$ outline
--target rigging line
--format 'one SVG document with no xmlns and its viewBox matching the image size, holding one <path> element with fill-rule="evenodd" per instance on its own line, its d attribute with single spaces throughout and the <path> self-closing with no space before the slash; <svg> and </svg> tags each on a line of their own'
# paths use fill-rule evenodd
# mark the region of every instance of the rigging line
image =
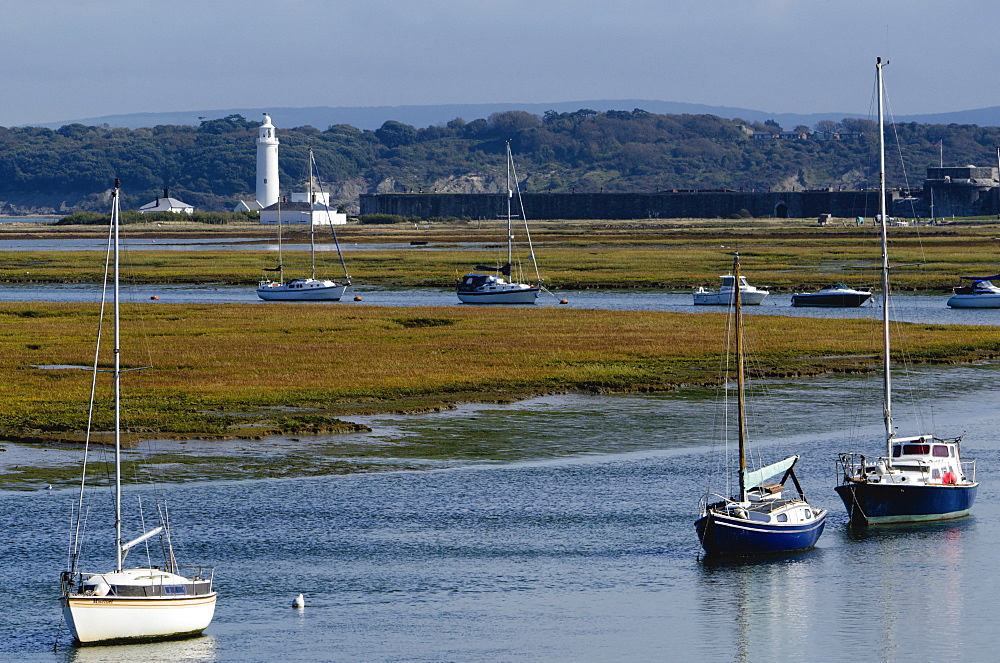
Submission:
<svg viewBox="0 0 1000 663">
<path fill-rule="evenodd" d="M 904 189 L 911 200 L 910 201 L 912 216 L 916 218 L 915 208 L 912 200 L 912 196 L 909 196 L 910 188 L 908 181 L 908 175 L 906 169 L 905 161 L 903 157 L 901 141 L 899 137 L 898 130 L 891 108 L 891 104 L 883 81 L 883 93 L 884 101 L 890 120 L 890 126 L 892 129 L 903 178 Z M 921 262 L 926 262 L 926 254 L 918 224 L 917 231 L 918 246 L 920 246 Z"/>
<path fill-rule="evenodd" d="M 530 255 L 535 271 L 537 283 L 541 283 L 541 279 L 530 233 L 523 204 L 515 165 L 512 156 L 509 139 L 506 144 L 507 150 L 507 157 L 509 161 L 514 181 L 514 187 L 517 194 L 519 208 L 524 226 Z"/>
<path fill-rule="evenodd" d="M 346 280 L 350 283 L 351 278 L 349 274 L 332 217 L 330 211 L 329 198 L 327 198 L 326 207 L 327 220 L 332 232 L 339 258 L 343 268 Z M 315 178 L 319 189 L 322 194 L 323 191 L 323 185 L 313 153 L 310 149 L 310 178 L 315 172 Z"/>
<path fill-rule="evenodd" d="M 105 276 L 102 288 L 101 303 L 98 321 L 98 327 L 93 366 L 87 419 L 83 459 L 81 483 L 77 506 L 77 520 L 74 528 L 72 552 L 69 567 L 70 572 L 75 572 L 80 548 L 80 530 L 83 512 L 84 493 L 95 409 L 97 381 L 103 325 L 107 300 L 108 280 L 108 274 L 111 262 L 113 239 L 113 229 L 109 226 L 108 244 L 106 252 L 105 265 Z"/>
</svg>

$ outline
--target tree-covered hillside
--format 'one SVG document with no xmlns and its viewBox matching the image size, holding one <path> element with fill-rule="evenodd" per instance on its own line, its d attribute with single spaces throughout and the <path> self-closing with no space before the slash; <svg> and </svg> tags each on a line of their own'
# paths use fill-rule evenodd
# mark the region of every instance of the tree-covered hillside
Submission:
<svg viewBox="0 0 1000 663">
<path fill-rule="evenodd" d="M 390 120 L 373 132 L 348 126 L 279 128 L 282 193 L 304 189 L 307 150 L 314 149 L 321 177 L 337 202 L 354 210 L 359 193 L 402 191 L 476 192 L 502 190 L 505 175 L 504 140 L 511 140 L 522 190 L 541 192 L 639 192 L 676 189 L 784 190 L 873 186 L 875 132 L 871 121 L 847 118 L 840 123 L 822 122 L 823 127 L 791 127 L 799 137 L 759 138 L 759 134 L 777 135 L 781 127 L 703 115 L 656 115 L 642 110 L 597 112 L 584 109 L 571 113 L 547 112 L 544 117 L 513 110 L 468 122 L 456 118 L 445 125 L 418 128 Z M 127 207 L 136 207 L 162 194 L 162 189 L 204 211 L 231 210 L 237 201 L 254 196 L 257 123 L 236 115 L 202 122 L 200 126 L 160 126 L 133 130 L 72 124 L 56 130 L 34 127 L 0 129 L 0 214 L 103 210 L 110 183 L 121 177 Z M 945 165 L 994 165 L 1000 128 L 969 125 L 925 125 L 906 123 L 890 129 L 889 186 L 919 188 L 928 166 L 938 165 L 940 141 L 943 145 Z"/>
</svg>

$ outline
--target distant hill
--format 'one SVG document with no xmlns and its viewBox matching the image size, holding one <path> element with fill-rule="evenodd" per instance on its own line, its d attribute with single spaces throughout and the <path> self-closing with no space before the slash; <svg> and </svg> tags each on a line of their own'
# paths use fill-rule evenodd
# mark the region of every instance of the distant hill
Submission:
<svg viewBox="0 0 1000 663">
<path fill-rule="evenodd" d="M 787 130 L 800 125 L 813 126 L 820 120 L 839 121 L 847 117 L 866 117 L 867 113 L 845 111 L 807 114 L 781 113 L 741 108 L 641 99 L 621 99 L 617 100 L 590 100 L 543 103 L 507 103 L 342 107 L 315 107 L 301 108 L 283 107 L 255 108 L 241 107 L 225 109 L 126 114 L 74 119 L 35 125 L 54 129 L 76 123 L 92 126 L 126 127 L 131 129 L 161 125 L 197 126 L 204 119 L 214 119 L 239 114 L 251 120 L 259 119 L 265 111 L 269 113 L 279 128 L 310 126 L 323 130 L 333 125 L 346 124 L 362 129 L 374 130 L 391 120 L 418 127 L 436 126 L 457 118 L 469 121 L 499 112 L 519 110 L 539 115 L 551 110 L 561 113 L 587 109 L 603 112 L 614 110 L 630 111 L 639 108 L 655 114 L 708 114 L 730 119 L 740 118 L 752 122 L 773 120 Z M 896 116 L 896 121 L 930 124 L 975 124 L 981 126 L 1000 126 L 1000 106 L 979 109 L 920 115 Z"/>
<path fill-rule="evenodd" d="M 776 138 L 772 118 L 793 129 L 798 124 L 815 124 L 822 116 L 771 116 L 764 122 L 694 112 L 662 114 L 643 109 L 654 105 L 637 99 L 627 103 L 642 110 L 547 109 L 538 114 L 520 110 L 498 111 L 486 106 L 464 107 L 474 119 L 431 124 L 431 119 L 385 120 L 374 131 L 357 128 L 347 117 L 329 118 L 330 128 L 315 127 L 317 120 L 273 110 L 281 142 L 279 167 L 282 192 L 302 191 L 308 176 L 307 158 L 311 150 L 333 201 L 356 213 L 360 193 L 421 192 L 464 193 L 500 192 L 506 187 L 505 140 L 517 156 L 522 192 L 647 192 L 700 189 L 779 191 L 829 189 L 852 192 L 875 185 L 875 123 L 862 117 L 833 120 L 814 133 L 790 131 Z M 122 205 L 134 209 L 168 192 L 201 211 L 224 211 L 253 196 L 256 179 L 256 140 L 261 120 L 234 113 L 223 118 L 198 120 L 198 124 L 132 128 L 71 123 L 60 127 L 0 127 L 0 214 L 53 214 L 106 209 L 108 186 L 118 177 L 126 187 Z M 1000 126 L 903 122 L 891 133 L 899 142 L 893 153 L 902 156 L 887 163 L 889 186 L 918 189 L 928 168 L 943 158 L 948 165 L 995 164 Z M 595 106 L 599 103 L 576 102 L 569 106 Z M 461 107 L 449 106 L 445 118 Z"/>
</svg>

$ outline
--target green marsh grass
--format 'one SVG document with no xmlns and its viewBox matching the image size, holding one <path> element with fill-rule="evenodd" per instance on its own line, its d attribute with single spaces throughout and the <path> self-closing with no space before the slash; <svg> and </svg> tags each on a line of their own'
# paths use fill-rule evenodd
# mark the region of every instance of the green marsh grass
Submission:
<svg viewBox="0 0 1000 663">
<path fill-rule="evenodd" d="M 874 226 L 853 227 L 804 225 L 801 220 L 740 222 L 710 220 L 701 222 L 543 222 L 533 235 L 543 278 L 550 287 L 571 290 L 593 288 L 651 288 L 684 289 L 718 283 L 718 275 L 728 271 L 733 250 L 741 250 L 746 271 L 752 282 L 773 286 L 778 291 L 803 290 L 841 280 L 855 286 L 874 286 L 878 276 L 870 268 L 879 262 L 878 235 Z M 356 282 L 376 285 L 448 287 L 475 264 L 499 260 L 500 223 L 494 221 L 435 224 L 430 230 L 349 225 L 337 231 L 344 244 L 426 241 L 433 250 L 424 247 L 371 251 L 349 251 L 346 256 L 349 269 Z M 890 228 L 892 263 L 921 264 L 896 272 L 893 283 L 900 290 L 944 291 L 956 284 L 958 275 L 980 275 L 1000 271 L 1000 253 L 996 226 L 974 226 Z M 263 251 L 168 251 L 128 250 L 123 263 L 129 278 L 136 283 L 229 283 L 251 286 L 261 277 L 263 267 L 273 267 L 277 254 Z M 103 252 L 9 252 L 0 258 L 0 282 L 99 282 L 102 272 Z M 213 228 L 211 233 L 127 229 L 131 239 L 151 242 L 158 237 L 253 237 L 273 245 L 272 230 L 257 227 Z M 288 276 L 303 274 L 309 257 L 303 252 L 287 252 L 284 260 Z M 69 227 L 33 233 L 29 237 L 100 237 L 98 230 L 70 234 Z M 324 276 L 339 277 L 336 255 L 325 252 L 319 259 Z M 449 248 L 469 241 L 497 247 L 474 251 Z M 300 228 L 287 230 L 289 242 L 304 243 L 309 237 Z"/>
<path fill-rule="evenodd" d="M 155 367 L 125 374 L 126 422 L 132 437 L 228 438 L 359 430 L 341 418 L 354 414 L 427 411 L 460 402 L 505 402 L 543 393 L 652 391 L 716 383 L 724 322 L 722 313 L 685 314 L 583 310 L 549 307 L 535 309 L 438 307 L 399 308 L 291 305 L 199 305 L 140 303 L 125 308 L 123 356 L 129 368 Z M 0 374 L 7 396 L 0 417 L 0 432 L 7 440 L 80 440 L 90 382 L 88 370 L 42 370 L 32 365 L 90 365 L 96 320 L 92 304 L 7 303 L 0 307 Z M 752 316 L 759 374 L 779 376 L 870 370 L 874 338 L 872 321 Z M 1000 339 L 990 328 L 933 326 L 905 324 L 909 355 L 914 361 L 947 362 L 984 360 L 1000 356 Z M 102 407 L 97 429 L 110 428 L 110 414 Z M 111 399 L 106 384 L 99 396 L 104 405 Z"/>
</svg>

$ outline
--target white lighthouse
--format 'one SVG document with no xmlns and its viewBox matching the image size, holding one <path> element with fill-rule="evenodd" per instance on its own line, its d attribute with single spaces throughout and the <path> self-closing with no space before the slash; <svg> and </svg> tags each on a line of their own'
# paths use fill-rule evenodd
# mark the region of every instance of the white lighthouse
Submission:
<svg viewBox="0 0 1000 663">
<path fill-rule="evenodd" d="M 262 209 L 278 202 L 279 193 L 278 150 L 279 141 L 276 136 L 275 128 L 271 122 L 271 118 L 265 112 L 263 123 L 259 129 L 257 145 L 256 200 Z"/>
</svg>

